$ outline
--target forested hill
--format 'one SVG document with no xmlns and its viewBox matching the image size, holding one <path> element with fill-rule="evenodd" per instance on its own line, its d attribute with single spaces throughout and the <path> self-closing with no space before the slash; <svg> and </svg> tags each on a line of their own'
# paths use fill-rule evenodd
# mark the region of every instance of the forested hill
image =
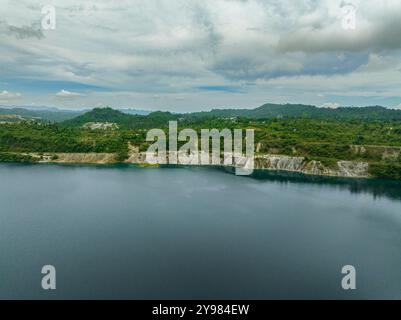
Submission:
<svg viewBox="0 0 401 320">
<path fill-rule="evenodd" d="M 96 108 L 87 112 L 82 111 L 54 110 L 29 110 L 21 108 L 0 108 L 0 121 L 14 121 L 29 120 L 57 122 L 61 122 L 63 126 L 81 126 L 89 122 L 108 122 L 115 123 L 123 127 L 153 127 L 166 125 L 169 120 L 185 119 L 189 121 L 207 120 L 209 118 L 244 118 L 261 120 L 262 119 L 289 119 L 297 118 L 331 120 L 387 121 L 401 121 L 401 110 L 388 109 L 380 106 L 364 107 L 343 107 L 334 109 L 324 108 L 320 108 L 312 105 L 292 104 L 266 104 L 254 109 L 214 109 L 210 111 L 202 112 L 186 113 L 180 114 L 160 111 L 152 112 L 147 115 L 131 114 L 110 108 Z"/>
<path fill-rule="evenodd" d="M 214 109 L 209 112 L 200 112 L 191 114 L 194 116 L 208 116 L 228 118 L 233 117 L 244 117 L 252 119 L 286 118 L 303 118 L 320 119 L 357 120 L 364 120 L 368 121 L 377 120 L 401 120 L 401 110 L 396 110 L 385 108 L 380 106 L 362 107 L 342 107 L 334 109 L 326 108 L 320 108 L 312 105 L 292 104 L 266 104 L 254 109 Z"/>
<path fill-rule="evenodd" d="M 366 107 L 344 107 L 335 109 L 323 108 L 319 108 L 311 105 L 289 104 L 282 105 L 274 104 L 266 104 L 262 106 L 254 109 L 214 109 L 211 111 L 180 114 L 159 111 L 150 113 L 149 115 L 130 115 L 111 108 L 96 108 L 84 114 L 72 119 L 63 122 L 62 125 L 69 126 L 81 126 L 89 122 L 112 122 L 124 127 L 146 127 L 165 126 L 169 120 L 185 119 L 189 121 L 193 121 L 211 118 L 231 118 L 266 119 L 287 119 L 300 118 L 311 119 L 334 120 L 389 121 L 401 121 L 401 110 L 393 110 L 378 106 Z"/>
<path fill-rule="evenodd" d="M 96 108 L 84 114 L 69 120 L 62 122 L 60 126 L 71 126 L 75 127 L 82 126 L 87 123 L 94 122 L 104 122 L 115 123 L 121 127 L 128 128 L 144 127 L 143 128 L 158 126 L 165 126 L 169 120 L 176 120 L 181 116 L 177 114 L 173 114 L 169 112 L 160 112 L 162 111 L 153 112 L 148 115 L 133 115 L 129 114 L 110 108 Z"/>
</svg>

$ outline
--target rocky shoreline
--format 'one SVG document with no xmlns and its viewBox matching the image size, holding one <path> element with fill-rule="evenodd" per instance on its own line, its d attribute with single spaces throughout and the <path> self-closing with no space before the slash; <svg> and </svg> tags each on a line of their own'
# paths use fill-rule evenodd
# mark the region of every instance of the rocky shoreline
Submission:
<svg viewBox="0 0 401 320">
<path fill-rule="evenodd" d="M 353 178 L 370 178 L 369 169 L 369 164 L 365 162 L 340 160 L 330 165 L 326 165 L 317 160 L 309 160 L 303 157 L 295 157 L 284 155 L 267 154 L 263 155 L 256 155 L 254 158 L 254 169 L 259 170 L 281 171 L 286 172 L 300 173 L 308 175 Z M 37 153 L 22 154 L 25 156 L 29 156 L 38 163 L 73 164 L 97 164 L 101 165 L 121 163 L 142 165 L 147 166 L 146 156 L 146 152 L 140 152 L 136 149 L 131 148 L 128 157 L 125 161 L 117 161 L 117 155 L 113 153 L 45 153 L 41 154 Z M 238 157 L 234 159 L 234 164 L 230 167 L 246 167 L 246 157 Z M 210 163 L 209 166 L 224 166 L 224 159 L 219 163 Z M 205 165 L 194 161 L 184 165 Z"/>
</svg>

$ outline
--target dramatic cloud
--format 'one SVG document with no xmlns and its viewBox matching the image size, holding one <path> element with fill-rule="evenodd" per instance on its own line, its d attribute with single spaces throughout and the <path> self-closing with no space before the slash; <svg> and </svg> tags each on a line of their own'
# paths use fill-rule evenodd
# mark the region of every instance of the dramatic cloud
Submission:
<svg viewBox="0 0 401 320">
<path fill-rule="evenodd" d="M 40 39 L 44 38 L 44 35 L 42 31 L 39 23 L 32 23 L 31 26 L 23 26 L 19 27 L 11 25 L 9 25 L 5 22 L 0 20 L 0 32 L 15 36 L 17 39 L 21 39 L 32 38 Z"/>
<path fill-rule="evenodd" d="M 56 30 L 42 30 L 42 1 L 22 1 L 2 0 L 2 17 L 0 21 L 0 84 L 5 90 L 22 92 L 25 103 L 56 104 L 68 107 L 88 107 L 101 104 L 182 111 L 224 106 L 253 107 L 268 101 L 277 102 L 298 102 L 321 105 L 335 100 L 342 105 L 371 104 L 398 105 L 401 101 L 401 2 L 397 0 L 299 0 L 138 0 L 106 1 L 60 0 L 55 2 L 56 16 Z M 348 6 L 355 9 L 355 28 L 343 28 Z"/>
<path fill-rule="evenodd" d="M 278 44 L 278 48 L 281 52 L 296 51 L 309 52 L 350 51 L 376 50 L 381 51 L 401 48 L 401 18 L 400 20 L 401 5 L 401 1 L 353 1 L 357 4 L 351 6 L 355 12 L 355 28 L 345 29 L 342 25 L 342 21 L 346 13 L 342 9 L 350 6 L 342 3 L 338 6 L 317 6 L 313 13 L 305 16 L 299 20 L 297 28 L 282 35 Z"/>
</svg>

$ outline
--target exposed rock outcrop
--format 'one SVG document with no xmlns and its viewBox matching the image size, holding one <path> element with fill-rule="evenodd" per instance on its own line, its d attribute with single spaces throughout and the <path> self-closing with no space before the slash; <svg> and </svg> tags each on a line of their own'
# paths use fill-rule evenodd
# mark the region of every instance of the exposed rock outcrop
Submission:
<svg viewBox="0 0 401 320">
<path fill-rule="evenodd" d="M 282 155 L 266 155 L 262 156 L 255 157 L 255 169 L 263 169 L 283 171 L 298 172 L 306 174 L 345 177 L 369 177 L 368 168 L 369 168 L 368 163 L 364 162 L 350 161 L 338 161 L 334 166 L 325 166 L 320 161 L 312 160 L 308 161 L 303 157 L 294 157 Z"/>
<path fill-rule="evenodd" d="M 87 164 L 108 164 L 116 162 L 116 155 L 112 153 L 57 153 L 49 159 L 44 157 L 45 161 L 41 161 L 43 162 L 66 163 L 73 163 L 80 164 L 78 163 Z"/>
<path fill-rule="evenodd" d="M 238 168 L 268 170 L 295 172 L 311 175 L 361 178 L 365 178 L 369 177 L 369 164 L 365 162 L 351 161 L 338 161 L 330 165 L 324 164 L 320 161 L 314 160 L 308 160 L 303 157 L 296 157 L 285 155 L 269 154 L 256 156 L 252 165 L 252 159 L 244 156 L 233 157 L 233 153 L 225 153 L 222 158 L 210 156 L 201 152 L 194 152 L 189 154 L 180 151 L 173 153 L 166 152 L 163 156 L 167 162 L 164 163 L 169 163 L 169 158 L 177 157 L 179 164 L 192 165 L 219 165 L 230 166 Z M 117 162 L 116 154 L 110 153 L 56 153 L 52 154 L 30 154 L 31 156 L 40 158 L 39 162 L 97 164 L 108 164 Z M 140 152 L 138 147 L 129 144 L 128 149 L 128 158 L 123 162 L 133 164 L 148 165 L 149 154 L 145 152 Z"/>
<path fill-rule="evenodd" d="M 97 130 L 117 129 L 119 128 L 117 124 L 116 123 L 102 122 L 88 122 L 83 125 L 83 128 L 88 129 L 95 130 L 99 129 Z"/>
<path fill-rule="evenodd" d="M 312 160 L 307 160 L 303 157 L 295 157 L 284 155 L 260 155 L 255 157 L 254 162 L 254 169 L 296 172 L 305 174 L 344 177 L 364 178 L 369 177 L 369 166 L 367 162 L 347 161 L 338 161 L 334 164 L 330 166 L 324 165 L 320 161 Z M 211 156 L 208 164 L 201 160 L 202 156 L 205 156 L 201 153 L 197 154 L 193 154 L 189 157 L 191 161 L 185 163 L 179 162 L 182 164 L 191 165 L 224 165 L 240 167 L 249 167 L 249 160 L 245 157 L 235 157 L 231 164 L 228 160 L 233 154 L 225 154 L 223 160 L 214 160 Z M 130 156 L 126 162 L 128 163 L 143 164 L 147 164 L 147 154 L 131 148 L 130 151 Z M 184 154 L 177 153 L 178 159 L 184 158 Z M 169 158 L 167 154 L 165 158 Z"/>
</svg>

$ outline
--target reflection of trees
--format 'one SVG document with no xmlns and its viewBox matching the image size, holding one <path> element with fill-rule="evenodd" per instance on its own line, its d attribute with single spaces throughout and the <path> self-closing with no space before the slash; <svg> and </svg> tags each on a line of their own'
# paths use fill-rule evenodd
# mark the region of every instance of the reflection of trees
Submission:
<svg viewBox="0 0 401 320">
<path fill-rule="evenodd" d="M 382 197 L 388 197 L 386 198 L 401 200 L 401 181 L 377 179 L 365 179 L 345 178 L 318 176 L 313 176 L 289 172 L 282 172 L 263 170 L 255 170 L 251 178 L 258 179 L 264 179 L 280 183 L 285 183 L 320 184 L 326 186 L 348 190 L 350 193 L 355 194 L 363 193 L 370 194 L 375 198 Z"/>
</svg>

